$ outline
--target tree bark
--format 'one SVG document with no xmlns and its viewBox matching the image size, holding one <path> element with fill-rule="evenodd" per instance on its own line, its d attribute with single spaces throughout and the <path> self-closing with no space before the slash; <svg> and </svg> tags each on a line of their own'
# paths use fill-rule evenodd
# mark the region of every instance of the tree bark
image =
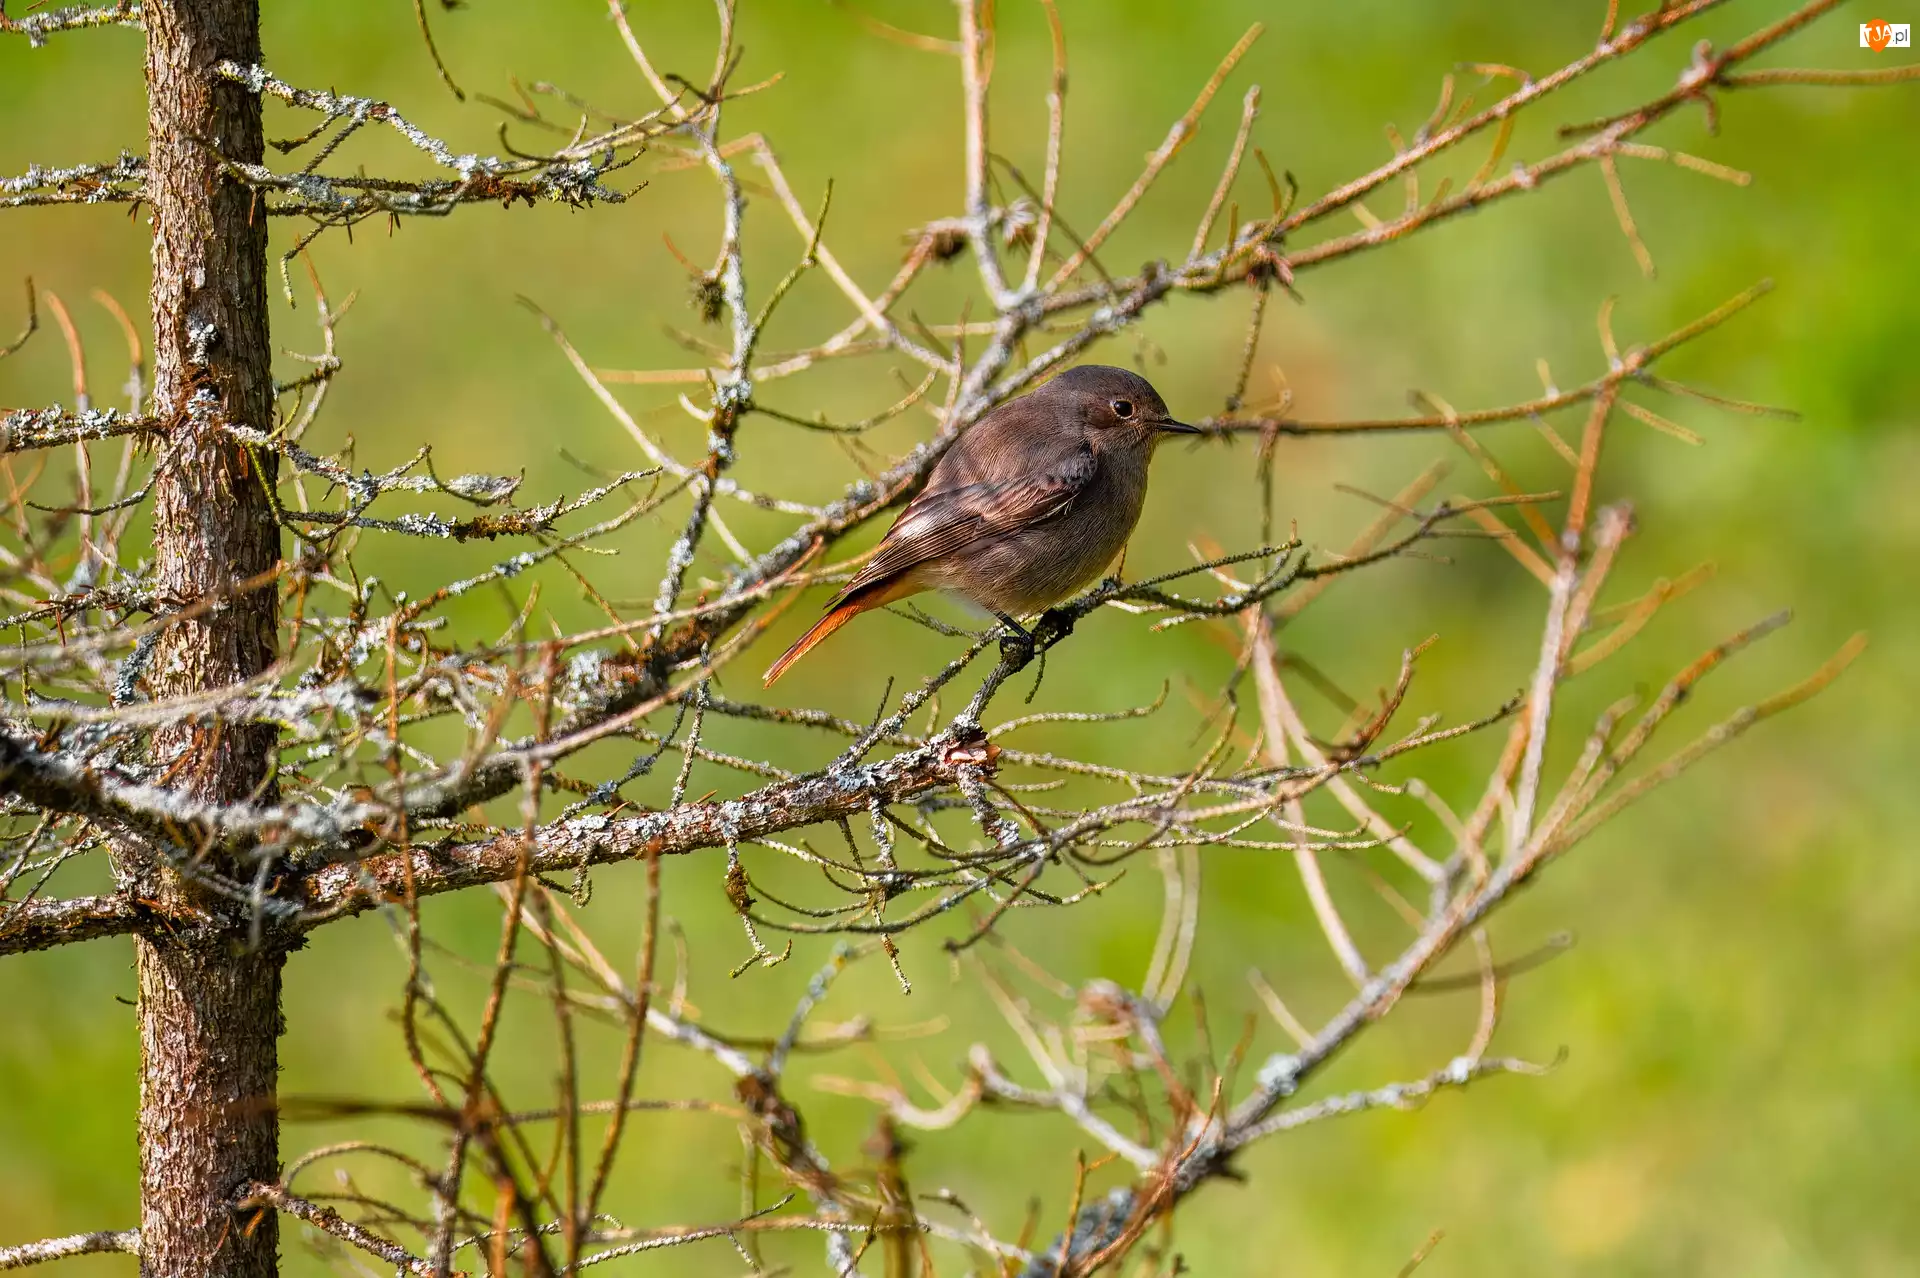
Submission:
<svg viewBox="0 0 1920 1278">
<path fill-rule="evenodd" d="M 213 939 L 203 946 L 143 938 L 137 944 L 142 1067 L 139 1128 L 141 1175 L 140 1271 L 144 1278 L 266 1278 L 277 1273 L 277 1216 L 270 1211 L 242 1218 L 232 1210 L 237 1189 L 255 1179 L 279 1180 L 277 1116 L 274 1108 L 283 949 L 270 947 L 247 953 Z"/>
<path fill-rule="evenodd" d="M 155 580 L 162 608 L 169 611 L 212 598 L 217 605 L 166 629 L 148 677 L 159 699 L 240 683 L 268 669 L 275 656 L 278 592 L 269 575 L 279 556 L 278 527 L 252 456 L 219 429 L 223 421 L 270 428 L 273 404 L 266 293 L 266 224 L 248 189 L 224 175 L 215 155 L 258 164 L 264 150 L 258 97 L 213 74 L 222 58 L 248 65 L 260 62 L 258 0 L 146 0 L 149 149 L 147 188 L 153 227 L 154 414 L 167 424 L 155 490 Z M 137 941 L 141 1046 L 141 1273 L 156 1278 L 262 1278 L 277 1271 L 277 1223 L 272 1213 L 243 1221 L 231 1206 L 239 1185 L 278 1178 L 276 1091 L 280 985 L 287 944 L 271 935 L 250 941 L 244 913 L 226 904 L 227 926 L 152 930 Z M 202 798 L 272 798 L 276 734 L 270 726 L 221 724 L 170 728 L 154 735 L 155 773 Z M 192 882 L 165 868 L 147 867 L 138 874 L 140 892 L 161 907 L 199 891 Z M 206 868 L 246 883 L 253 867 L 233 860 Z"/>
</svg>

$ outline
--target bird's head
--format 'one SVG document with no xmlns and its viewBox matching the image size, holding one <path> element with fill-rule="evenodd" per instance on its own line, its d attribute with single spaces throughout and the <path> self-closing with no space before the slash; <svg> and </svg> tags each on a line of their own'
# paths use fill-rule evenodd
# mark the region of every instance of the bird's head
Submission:
<svg viewBox="0 0 1920 1278">
<path fill-rule="evenodd" d="M 1144 377 L 1122 368 L 1099 365 L 1084 365 L 1065 371 L 1035 393 L 1059 401 L 1062 408 L 1094 433 L 1095 437 L 1115 435 L 1148 443 L 1166 434 L 1199 434 L 1198 428 L 1173 419 L 1162 397 Z"/>
</svg>

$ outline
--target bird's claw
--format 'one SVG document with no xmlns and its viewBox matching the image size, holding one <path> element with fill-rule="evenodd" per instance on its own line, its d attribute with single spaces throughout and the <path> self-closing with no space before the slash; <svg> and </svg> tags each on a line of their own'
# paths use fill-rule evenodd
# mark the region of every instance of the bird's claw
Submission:
<svg viewBox="0 0 1920 1278">
<path fill-rule="evenodd" d="M 1011 631 L 1001 634 L 999 647 L 1002 659 L 1016 670 L 1023 668 L 1032 661 L 1036 651 L 1033 634 L 1023 631 Z"/>
</svg>

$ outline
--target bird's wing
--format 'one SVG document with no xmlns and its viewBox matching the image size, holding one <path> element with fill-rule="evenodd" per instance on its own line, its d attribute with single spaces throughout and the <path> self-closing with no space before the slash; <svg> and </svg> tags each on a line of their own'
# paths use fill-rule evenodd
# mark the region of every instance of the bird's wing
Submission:
<svg viewBox="0 0 1920 1278">
<path fill-rule="evenodd" d="M 871 587 L 955 551 L 981 537 L 1030 527 L 1061 514 L 1090 483 L 1096 468 L 1093 450 L 1083 441 L 1072 452 L 1040 472 L 1005 481 L 984 481 L 923 493 L 910 504 L 889 531 L 876 554 L 832 602 L 836 605 Z"/>
</svg>

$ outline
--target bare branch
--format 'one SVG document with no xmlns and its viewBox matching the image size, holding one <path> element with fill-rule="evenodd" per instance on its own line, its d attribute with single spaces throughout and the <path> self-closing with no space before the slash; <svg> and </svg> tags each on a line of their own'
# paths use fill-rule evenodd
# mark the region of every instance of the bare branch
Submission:
<svg viewBox="0 0 1920 1278">
<path fill-rule="evenodd" d="M 86 441 L 156 433 L 162 430 L 162 423 L 153 417 L 128 414 L 112 408 L 72 411 L 57 406 L 52 408 L 15 410 L 0 418 L 0 454 L 63 446 Z"/>
<path fill-rule="evenodd" d="M 235 1209 L 239 1214 L 268 1208 L 291 1216 L 378 1258 L 403 1273 L 431 1278 L 437 1271 L 428 1261 L 411 1255 L 403 1248 L 344 1218 L 335 1210 L 292 1195 L 282 1185 L 256 1182 L 242 1187 L 236 1196 Z"/>
<path fill-rule="evenodd" d="M 0 179 L 0 208 L 64 204 L 132 203 L 145 197 L 146 160 L 124 151 L 117 160 L 108 164 L 83 164 L 62 168 L 48 169 L 33 165 L 23 176 Z"/>
<path fill-rule="evenodd" d="M 32 47 L 43 47 L 49 35 L 60 32 L 105 26 L 118 25 L 140 28 L 143 24 L 141 7 L 130 0 L 119 0 L 114 4 L 90 8 L 78 7 L 35 13 L 20 19 L 9 18 L 4 12 L 5 4 L 0 2 L 0 33 L 24 34 Z"/>
<path fill-rule="evenodd" d="M 77 1235 L 0 1248 L 0 1270 L 21 1268 L 48 1261 L 84 1255 L 110 1253 L 139 1254 L 139 1235 L 137 1229 Z"/>
<path fill-rule="evenodd" d="M 135 902 L 120 893 L 96 896 L 16 901 L 0 900 L 0 955 L 47 949 L 82 941 L 132 933 L 142 925 L 145 915 Z"/>
</svg>

